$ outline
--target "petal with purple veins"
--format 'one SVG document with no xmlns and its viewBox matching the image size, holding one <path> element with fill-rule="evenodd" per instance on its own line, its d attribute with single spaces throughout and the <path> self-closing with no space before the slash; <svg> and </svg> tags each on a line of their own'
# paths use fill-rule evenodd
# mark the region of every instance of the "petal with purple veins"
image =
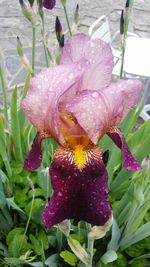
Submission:
<svg viewBox="0 0 150 267">
<path fill-rule="evenodd" d="M 29 171 L 31 171 L 38 168 L 41 165 L 42 157 L 41 143 L 42 139 L 39 133 L 38 132 L 34 140 L 30 151 L 24 163 L 24 168 Z"/>
<path fill-rule="evenodd" d="M 86 67 L 85 61 L 84 59 L 79 62 L 68 65 L 64 65 L 66 66 L 61 65 L 53 67 L 47 69 L 42 71 L 33 78 L 31 79 L 28 93 L 26 97 L 22 103 L 22 107 L 26 114 L 28 118 L 33 125 L 39 132 L 43 131 L 49 134 L 54 137 L 59 143 L 61 138 L 60 136 L 61 134 L 59 130 L 60 124 L 58 106 L 59 101 L 65 97 L 65 99 L 72 99 L 80 87 L 79 85 L 81 78 L 82 80 L 82 75 Z"/>
<path fill-rule="evenodd" d="M 61 64 L 69 64 L 73 62 L 77 62 L 81 59 L 83 58 L 87 60 L 88 60 L 89 64 L 87 69 L 83 76 L 83 80 L 82 84 L 81 89 L 96 90 L 102 89 L 109 85 L 112 77 L 113 61 L 113 57 L 110 45 L 106 43 L 99 39 L 95 40 L 90 40 L 86 35 L 82 34 L 77 34 L 74 36 L 70 37 L 63 47 L 61 57 Z"/>
<path fill-rule="evenodd" d="M 53 162 L 51 167 L 50 172 L 54 193 L 49 202 L 46 206 L 42 216 L 42 219 L 45 226 L 49 228 L 56 224 L 57 224 L 66 219 L 72 219 L 83 220 L 95 225 L 103 225 L 107 222 L 111 215 L 111 209 L 108 198 L 107 172 L 101 158 L 91 158 L 84 169 L 80 170 L 72 163 L 68 160 L 66 160 L 66 156 L 64 152 L 61 153 L 57 151 Z"/>
<path fill-rule="evenodd" d="M 123 159 L 123 167 L 130 171 L 134 171 L 142 169 L 142 167 L 137 161 L 131 153 L 127 144 L 124 137 L 119 129 L 111 129 L 107 134 L 121 150 Z"/>
<path fill-rule="evenodd" d="M 107 132 L 107 130 L 120 124 L 125 117 L 128 113 L 136 104 L 141 94 L 142 90 L 142 85 L 140 81 L 134 80 L 126 80 L 124 81 L 113 82 L 110 86 L 106 88 L 102 91 L 92 91 L 86 90 L 79 92 L 77 96 L 70 102 L 66 102 L 66 107 L 64 101 L 64 109 L 65 109 L 73 114 L 82 128 L 83 128 L 88 135 L 91 140 L 96 144 L 101 137 Z"/>
</svg>

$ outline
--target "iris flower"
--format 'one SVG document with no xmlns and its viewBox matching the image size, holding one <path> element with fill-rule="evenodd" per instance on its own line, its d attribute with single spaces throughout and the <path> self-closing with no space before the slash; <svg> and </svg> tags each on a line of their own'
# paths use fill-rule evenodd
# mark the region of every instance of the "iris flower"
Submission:
<svg viewBox="0 0 150 267">
<path fill-rule="evenodd" d="M 45 226 L 49 228 L 58 223 L 66 219 L 72 219 L 83 220 L 98 226 L 102 226 L 108 221 L 112 214 L 111 208 L 108 197 L 107 172 L 103 160 L 103 154 L 101 149 L 98 145 L 98 142 L 106 133 L 122 151 L 123 165 L 127 170 L 137 170 L 141 169 L 141 165 L 134 159 L 118 126 L 128 113 L 136 104 L 142 91 L 142 86 L 140 81 L 134 80 L 124 80 L 112 81 L 113 57 L 110 46 L 101 40 L 90 40 L 85 34 L 78 34 L 69 38 L 62 50 L 61 57 L 61 64 L 42 71 L 31 79 L 29 91 L 23 102 L 22 106 L 29 120 L 38 131 L 29 154 L 24 165 L 27 170 L 33 170 L 39 167 L 41 163 L 42 157 L 41 143 L 44 138 L 53 138 L 58 142 L 59 146 L 54 155 L 53 161 L 50 167 L 50 175 L 54 192 L 42 215 L 42 219 Z"/>
<path fill-rule="evenodd" d="M 43 0 L 43 6 L 47 9 L 53 9 L 55 7 L 56 1 L 57 0 Z"/>
</svg>

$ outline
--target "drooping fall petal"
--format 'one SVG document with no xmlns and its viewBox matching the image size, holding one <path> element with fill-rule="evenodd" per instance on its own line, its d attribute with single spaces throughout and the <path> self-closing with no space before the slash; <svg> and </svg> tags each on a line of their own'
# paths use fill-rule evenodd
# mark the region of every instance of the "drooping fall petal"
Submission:
<svg viewBox="0 0 150 267">
<path fill-rule="evenodd" d="M 89 65 L 86 71 L 83 76 L 83 80 L 82 84 L 81 89 L 95 90 L 99 90 L 104 88 L 109 85 L 112 77 L 113 61 L 113 57 L 110 45 L 109 45 L 101 40 L 90 40 L 86 35 L 82 34 L 76 34 L 76 35 L 68 39 L 68 40 L 65 44 L 62 50 L 61 60 L 61 64 L 69 64 L 73 62 L 77 62 L 81 59 L 83 58 L 89 61 Z"/>
<path fill-rule="evenodd" d="M 86 90 L 81 92 L 71 101 L 65 103 L 63 108 L 67 110 L 73 114 L 82 128 L 84 129 L 93 143 L 97 144 L 98 140 L 111 128 L 119 125 L 128 113 L 136 104 L 141 94 L 142 90 L 142 85 L 140 81 L 134 80 L 121 80 L 123 81 L 114 82 L 108 87 L 103 90 L 99 91 L 88 91 Z"/>
<path fill-rule="evenodd" d="M 50 10 L 54 8 L 56 4 L 56 0 L 43 0 L 43 5 L 46 9 L 50 9 Z"/>
<path fill-rule="evenodd" d="M 131 153 L 127 144 L 124 137 L 119 129 L 112 129 L 111 131 L 107 132 L 107 134 L 121 150 L 122 151 L 123 163 L 123 167 L 130 171 L 136 171 L 142 169 L 142 167 L 133 156 Z"/>
<path fill-rule="evenodd" d="M 25 99 L 23 100 L 22 107 L 26 114 L 29 120 L 39 132 L 43 131 L 55 138 L 59 143 L 63 143 L 61 134 L 59 130 L 60 126 L 60 122 L 58 108 L 58 104 L 60 99 L 65 95 L 65 99 L 69 99 L 76 95 L 76 93 L 80 88 L 80 83 L 82 78 L 82 74 L 86 67 L 85 61 L 84 59 L 79 62 L 68 65 L 64 65 L 66 66 L 61 65 L 53 67 L 47 69 L 42 71 L 33 78 L 31 79 L 30 83 L 30 87 L 27 95 Z"/>
<path fill-rule="evenodd" d="M 105 167 L 101 158 L 99 154 L 99 148 L 97 148 L 95 152 L 96 154 L 92 156 L 89 155 L 89 159 L 87 164 L 84 169 L 80 170 L 75 166 L 71 159 L 71 152 L 67 151 L 65 152 L 62 150 L 57 151 L 53 162 L 51 166 L 50 172 L 54 193 L 49 202 L 46 206 L 42 216 L 42 219 L 45 226 L 49 228 L 56 224 L 57 224 L 66 219 L 71 219 L 84 220 L 92 224 L 99 225 L 104 225 L 111 215 L 111 210 L 108 198 L 107 173 Z"/>
<path fill-rule="evenodd" d="M 31 171 L 38 168 L 41 165 L 42 157 L 41 143 L 42 139 L 39 133 L 38 132 L 34 140 L 32 145 L 31 150 L 28 155 L 24 163 L 24 168 L 27 170 Z"/>
</svg>

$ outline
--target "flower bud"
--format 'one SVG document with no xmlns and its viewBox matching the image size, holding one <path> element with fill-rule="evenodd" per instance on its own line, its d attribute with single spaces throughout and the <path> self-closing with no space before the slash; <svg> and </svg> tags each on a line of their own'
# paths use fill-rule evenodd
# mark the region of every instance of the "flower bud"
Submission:
<svg viewBox="0 0 150 267">
<path fill-rule="evenodd" d="M 43 18 L 43 4 L 42 0 L 37 0 L 38 10 L 38 12 L 41 18 Z"/>
<path fill-rule="evenodd" d="M 50 10 L 54 8 L 56 4 L 56 0 L 45 0 L 43 1 L 43 5 L 46 9 L 50 9 Z"/>
<path fill-rule="evenodd" d="M 77 24 L 78 24 L 79 16 L 79 5 L 77 4 L 74 16 L 74 23 Z"/>
<path fill-rule="evenodd" d="M 130 0 L 127 0 L 126 3 L 125 7 L 128 8 L 129 8 L 130 4 Z"/>
<path fill-rule="evenodd" d="M 109 150 L 106 150 L 103 154 L 103 156 L 102 154 L 104 164 L 106 167 L 109 157 Z"/>
<path fill-rule="evenodd" d="M 22 10 L 23 14 L 32 24 L 33 25 L 35 25 L 35 14 L 31 6 L 27 0 L 19 0 Z"/>
<path fill-rule="evenodd" d="M 68 238 L 70 231 L 71 225 L 70 220 L 69 220 L 65 219 L 67 220 L 62 221 L 59 225 L 60 230 L 66 235 L 64 236 L 67 236 Z"/>
<path fill-rule="evenodd" d="M 18 54 L 21 59 L 22 63 L 25 68 L 25 70 L 26 68 L 28 72 L 33 73 L 33 71 L 27 58 L 24 54 L 23 48 L 20 40 L 18 36 L 17 38 L 17 48 Z"/>
<path fill-rule="evenodd" d="M 147 170 L 150 169 L 150 157 L 148 154 L 144 159 L 142 163 L 142 166 L 145 167 L 143 168 Z"/>
<path fill-rule="evenodd" d="M 35 0 L 28 0 L 31 6 L 32 7 L 34 3 Z"/>
<path fill-rule="evenodd" d="M 71 30 L 72 34 L 75 34 L 77 31 L 78 22 L 79 18 L 79 5 L 77 4 L 74 16 L 74 20 Z"/>
<path fill-rule="evenodd" d="M 120 20 L 120 34 L 123 34 L 124 32 L 124 12 L 122 9 Z"/>
<path fill-rule="evenodd" d="M 77 240 L 71 238 L 71 236 L 70 236 L 67 238 L 68 244 L 75 255 L 87 266 L 88 266 L 89 262 L 89 257 L 87 252 L 86 251 Z"/>
<path fill-rule="evenodd" d="M 63 47 L 64 45 L 64 35 L 62 31 L 62 26 L 58 17 L 57 15 L 55 25 L 56 37 L 58 41 L 60 47 Z"/>
<path fill-rule="evenodd" d="M 65 6 L 66 6 L 66 2 L 68 1 L 65 0 L 61 0 L 62 5 Z"/>
<path fill-rule="evenodd" d="M 109 231 L 110 228 L 113 222 L 113 216 L 111 216 L 109 220 L 103 225 L 105 226 L 94 226 L 92 227 L 90 232 L 88 234 L 88 238 L 94 240 L 102 238 L 106 235 L 107 231 Z"/>
</svg>

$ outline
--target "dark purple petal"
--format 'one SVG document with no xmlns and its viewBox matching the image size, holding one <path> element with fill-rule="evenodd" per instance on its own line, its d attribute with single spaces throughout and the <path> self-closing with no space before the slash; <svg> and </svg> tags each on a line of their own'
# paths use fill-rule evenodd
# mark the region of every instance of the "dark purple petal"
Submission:
<svg viewBox="0 0 150 267">
<path fill-rule="evenodd" d="M 44 0 L 43 2 L 43 6 L 47 9 L 53 9 L 55 7 L 56 1 L 57 0 Z"/>
<path fill-rule="evenodd" d="M 41 143 L 42 139 L 39 132 L 38 134 L 37 132 L 37 134 L 34 140 L 30 151 L 27 158 L 26 159 L 24 163 L 24 168 L 27 170 L 31 171 L 38 168 L 41 165 L 42 157 Z"/>
<path fill-rule="evenodd" d="M 49 228 L 56 224 L 57 224 L 66 219 L 72 219 L 83 220 L 95 225 L 104 225 L 108 220 L 111 215 L 111 209 L 108 198 L 107 172 L 102 160 L 100 157 L 90 157 L 86 166 L 80 171 L 68 158 L 71 152 L 64 152 L 63 150 L 59 150 L 55 155 L 55 157 L 50 169 L 50 172 L 54 193 L 49 202 L 46 206 L 42 216 L 42 219 L 45 226 Z"/>
<path fill-rule="evenodd" d="M 123 167 L 130 171 L 134 171 L 142 169 L 142 167 L 133 156 L 130 151 L 128 146 L 123 135 L 122 134 L 119 129 L 110 130 L 112 131 L 107 132 L 107 134 L 121 150 L 123 159 L 124 160 L 123 165 Z"/>
</svg>

